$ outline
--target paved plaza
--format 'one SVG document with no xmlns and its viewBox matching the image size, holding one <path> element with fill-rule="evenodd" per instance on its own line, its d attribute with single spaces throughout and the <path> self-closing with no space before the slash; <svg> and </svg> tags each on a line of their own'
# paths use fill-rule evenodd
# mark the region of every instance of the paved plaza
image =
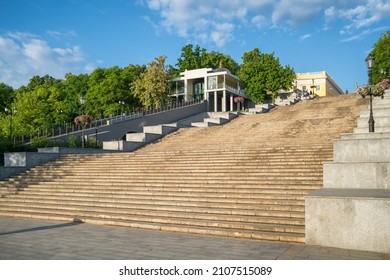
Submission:
<svg viewBox="0 0 390 280">
<path fill-rule="evenodd" d="M 138 260 L 155 260 L 159 259 L 174 260 L 273 260 L 281 259 L 286 260 L 373 260 L 390 259 L 389 255 L 380 253 L 349 250 L 316 246 L 308 246 L 301 244 L 292 244 L 273 242 L 263 242 L 252 240 L 195 235 L 131 229 L 120 227 L 100 226 L 78 223 L 0 217 L 0 259 L 5 260 L 119 260 L 127 259 Z"/>
</svg>

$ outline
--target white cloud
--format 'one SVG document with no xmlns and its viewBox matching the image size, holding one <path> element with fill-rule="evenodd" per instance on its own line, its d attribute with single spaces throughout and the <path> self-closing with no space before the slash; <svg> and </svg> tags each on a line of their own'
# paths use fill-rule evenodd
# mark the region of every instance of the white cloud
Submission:
<svg viewBox="0 0 390 280">
<path fill-rule="evenodd" d="M 327 22 L 333 21 L 338 19 L 343 20 L 347 20 L 348 24 L 345 25 L 339 33 L 343 35 L 348 34 L 350 35 L 360 29 L 368 28 L 374 24 L 379 22 L 387 18 L 390 18 L 390 2 L 385 0 L 369 0 L 365 1 L 358 1 L 360 5 L 352 6 L 337 9 L 333 6 L 325 10 L 325 17 Z"/>
<path fill-rule="evenodd" d="M 0 37 L 0 66 L 0 82 L 3 82 L 15 88 L 28 84 L 30 78 L 36 75 L 42 76 L 48 74 L 56 78 L 63 78 L 67 72 L 71 72 L 80 68 L 80 64 L 84 59 L 80 46 L 74 46 L 66 48 L 53 48 L 45 41 L 30 33 L 9 33 Z"/>
<path fill-rule="evenodd" d="M 340 34 L 348 34 L 355 33 L 358 29 L 367 28 L 385 19 L 390 17 L 390 2 L 386 0 L 262 0 L 220 0 L 216 1 L 210 0 L 142 0 L 145 5 L 159 15 L 154 22 L 170 33 L 186 38 L 200 40 L 214 44 L 220 47 L 236 38 L 234 32 L 239 29 L 238 25 L 242 28 L 256 28 L 260 29 L 291 26 L 295 27 L 319 18 L 324 21 L 324 30 L 329 30 L 332 23 L 342 21 L 344 25 Z M 219 25 L 229 25 L 229 30 L 220 30 Z"/>
<path fill-rule="evenodd" d="M 306 34 L 300 37 L 300 41 L 304 41 L 310 38 L 311 36 L 312 38 L 312 34 Z"/>
</svg>

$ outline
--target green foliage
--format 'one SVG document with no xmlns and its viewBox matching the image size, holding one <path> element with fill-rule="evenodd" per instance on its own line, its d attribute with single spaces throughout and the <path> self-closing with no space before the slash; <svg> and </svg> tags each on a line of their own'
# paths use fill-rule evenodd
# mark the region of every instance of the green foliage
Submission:
<svg viewBox="0 0 390 280">
<path fill-rule="evenodd" d="M 169 98 L 168 94 L 169 92 L 169 81 L 168 74 L 166 70 L 165 65 L 166 56 L 160 56 L 153 61 L 149 63 L 147 67 L 145 72 L 141 74 L 140 78 L 132 83 L 132 89 L 134 93 L 140 100 L 144 108 L 155 107 L 157 108 L 162 106 L 168 102 Z"/>
<path fill-rule="evenodd" d="M 4 108 L 7 107 L 7 108 L 11 107 L 12 102 L 14 97 L 15 92 L 14 92 L 13 88 L 3 83 L 0 83 L 0 109 L 2 110 L 1 113 L 5 112 L 4 111 Z"/>
<path fill-rule="evenodd" d="M 372 84 L 376 84 L 385 78 L 390 78 L 390 31 L 385 32 L 375 44 L 372 53 L 375 59 L 372 70 Z M 386 74 L 382 74 L 382 69 L 384 70 Z"/>
<path fill-rule="evenodd" d="M 78 137 L 74 136 L 70 136 L 68 139 L 68 147 L 73 148 L 81 147 L 81 139 Z"/>
<path fill-rule="evenodd" d="M 115 115 L 123 109 L 128 110 L 138 107 L 140 102 L 136 95 L 131 91 L 131 84 L 144 72 L 144 67 L 136 65 L 130 65 L 123 69 L 116 66 L 106 69 L 98 68 L 94 71 L 92 73 L 89 79 L 89 87 L 86 96 L 86 113 L 92 115 L 94 119 L 98 119 L 107 116 Z M 126 108 L 122 108 L 119 101 L 124 102 Z"/>
<path fill-rule="evenodd" d="M 244 53 L 243 58 L 243 62 L 240 68 L 238 75 L 242 81 L 246 84 L 245 91 L 248 96 L 254 101 L 258 103 L 263 102 L 267 96 L 267 94 L 271 94 L 274 98 L 278 96 L 278 90 L 291 88 L 292 83 L 295 76 L 294 70 L 290 66 L 282 67 L 278 58 L 275 58 L 274 54 L 261 53 L 256 47 L 254 50 Z"/>
<path fill-rule="evenodd" d="M 202 68 L 210 68 L 214 69 L 221 68 L 225 68 L 229 70 L 232 74 L 236 74 L 239 70 L 239 66 L 229 55 L 225 55 L 219 52 L 212 51 L 208 53 L 206 49 L 201 47 L 197 44 L 194 49 L 193 44 L 188 44 L 182 48 L 181 56 L 178 60 L 177 64 L 177 74 L 186 70 L 190 70 Z"/>
<path fill-rule="evenodd" d="M 47 137 L 43 136 L 39 136 L 41 137 L 36 137 L 32 139 L 31 143 L 32 147 L 37 148 L 35 149 L 40 148 L 47 147 L 49 142 Z"/>
</svg>

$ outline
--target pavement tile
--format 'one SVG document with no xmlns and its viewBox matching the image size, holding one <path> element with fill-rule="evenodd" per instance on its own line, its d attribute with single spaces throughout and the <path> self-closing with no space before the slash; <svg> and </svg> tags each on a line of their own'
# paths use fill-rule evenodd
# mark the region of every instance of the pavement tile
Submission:
<svg viewBox="0 0 390 280">
<path fill-rule="evenodd" d="M 256 259 L 269 260 L 281 259 L 314 260 L 322 260 L 361 259 L 365 260 L 378 259 L 389 259 L 390 255 L 371 252 L 357 251 L 334 248 L 274 242 L 264 242 L 252 240 L 208 236 L 188 234 L 183 234 L 143 230 L 135 230 L 127 228 L 101 226 L 61 222 L 0 217 L 0 259 L 30 260 L 34 259 L 41 260 L 51 259 L 64 260 L 89 260 L 107 259 L 120 260 L 125 259 L 154 260 L 185 260 L 222 260 Z"/>
</svg>

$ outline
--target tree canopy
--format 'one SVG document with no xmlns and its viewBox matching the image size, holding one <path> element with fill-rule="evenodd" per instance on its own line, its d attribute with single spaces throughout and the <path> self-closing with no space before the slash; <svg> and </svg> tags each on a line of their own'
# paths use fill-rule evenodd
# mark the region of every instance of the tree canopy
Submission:
<svg viewBox="0 0 390 280">
<path fill-rule="evenodd" d="M 252 51 L 244 53 L 243 58 L 243 62 L 240 66 L 240 69 L 238 75 L 245 84 L 245 92 L 254 102 L 262 102 L 266 99 L 267 93 L 277 95 L 278 90 L 283 89 L 290 89 L 295 75 L 293 68 L 287 65 L 286 67 L 281 66 L 278 58 L 275 58 L 274 54 L 261 53 L 259 49 L 255 47 Z"/>
<path fill-rule="evenodd" d="M 166 56 L 160 56 L 153 61 L 149 63 L 145 71 L 141 74 L 139 79 L 135 80 L 132 84 L 132 89 L 134 93 L 140 100 L 144 108 L 155 107 L 160 107 L 165 104 L 166 104 L 169 98 L 169 80 L 165 65 Z"/>
<path fill-rule="evenodd" d="M 213 51 L 209 52 L 204 48 L 201 48 L 198 44 L 194 47 L 191 43 L 182 48 L 181 56 L 178 58 L 176 66 L 178 67 L 177 71 L 178 73 L 182 72 L 186 70 L 190 70 L 202 68 L 210 68 L 214 69 L 222 67 L 227 69 L 233 74 L 237 74 L 239 69 L 239 65 L 231 56 L 222 54 L 223 53 Z"/>
<path fill-rule="evenodd" d="M 372 83 L 375 84 L 379 82 L 385 78 L 390 78 L 390 31 L 385 32 L 375 44 L 372 53 L 374 57 L 374 62 L 372 70 Z"/>
</svg>

